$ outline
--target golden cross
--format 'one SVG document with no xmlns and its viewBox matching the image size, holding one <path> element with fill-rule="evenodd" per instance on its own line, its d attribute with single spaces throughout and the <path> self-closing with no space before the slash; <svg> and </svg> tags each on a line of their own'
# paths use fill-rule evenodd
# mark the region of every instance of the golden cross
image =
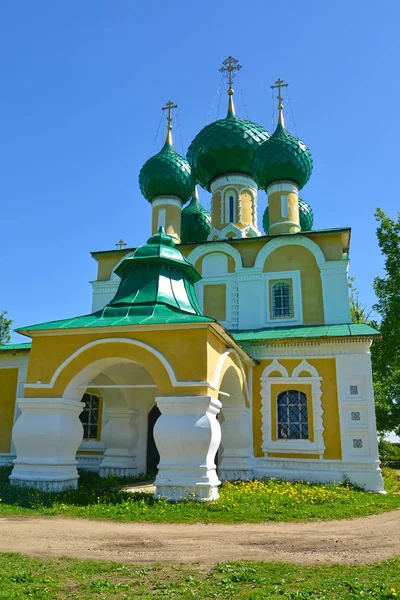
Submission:
<svg viewBox="0 0 400 600">
<path fill-rule="evenodd" d="M 271 89 L 278 89 L 278 94 L 277 98 L 279 102 L 279 104 L 278 108 L 282 106 L 283 97 L 281 95 L 281 89 L 284 87 L 288 87 L 289 84 L 288 83 L 284 83 L 284 80 L 281 80 L 279 77 L 277 81 L 276 79 L 275 85 L 273 85 L 272 84 Z"/>
<path fill-rule="evenodd" d="M 174 101 L 169 100 L 166 104 L 166 106 L 162 107 L 163 112 L 165 110 L 169 111 L 168 112 L 167 119 L 167 128 L 169 131 L 173 128 L 172 127 L 171 125 L 172 119 L 171 115 L 172 109 L 178 108 L 178 105 L 173 102 Z"/>
<path fill-rule="evenodd" d="M 222 62 L 223 66 L 218 70 L 221 72 L 227 77 L 228 81 L 229 89 L 232 89 L 233 78 L 234 76 L 234 72 L 239 70 L 242 68 L 240 64 L 238 64 L 238 60 L 230 56 Z"/>
<path fill-rule="evenodd" d="M 127 245 L 121 238 L 117 244 L 116 242 L 116 247 L 120 249 L 124 248 Z"/>
</svg>

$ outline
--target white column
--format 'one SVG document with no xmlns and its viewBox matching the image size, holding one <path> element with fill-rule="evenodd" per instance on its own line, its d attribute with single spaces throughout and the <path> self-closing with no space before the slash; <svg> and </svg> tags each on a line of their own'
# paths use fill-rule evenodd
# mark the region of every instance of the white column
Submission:
<svg viewBox="0 0 400 600">
<path fill-rule="evenodd" d="M 341 261 L 330 261 L 326 262 L 325 266 L 320 265 L 325 325 L 334 324 L 340 324 L 351 323 L 349 293 L 347 274 L 348 268 L 348 260 Z"/>
<path fill-rule="evenodd" d="M 219 474 L 222 480 L 234 480 L 239 479 L 246 480 L 252 477 L 252 470 L 250 448 L 250 410 L 245 406 L 223 406 L 223 415 L 224 419 L 221 425 L 221 441 L 222 455 L 219 467 Z"/>
<path fill-rule="evenodd" d="M 108 420 L 103 429 L 102 438 L 106 448 L 99 470 L 101 477 L 105 477 L 111 474 L 120 476 L 137 475 L 136 449 L 138 438 L 138 428 L 136 424 L 139 414 L 136 409 L 106 407 L 106 413 L 105 415 Z"/>
<path fill-rule="evenodd" d="M 21 414 L 15 424 L 13 431 L 13 442 L 15 446 L 17 455 L 10 479 L 11 483 L 28 485 L 32 487 L 56 491 L 68 488 L 76 488 L 78 480 L 76 453 L 83 437 L 83 429 L 79 416 L 84 407 L 82 402 L 64 398 L 24 398 L 17 401 Z"/>
<path fill-rule="evenodd" d="M 221 429 L 216 417 L 220 410 L 222 404 L 217 399 L 210 396 L 187 396 L 183 397 L 174 396 L 170 397 L 156 397 L 157 404 L 161 412 L 161 417 L 157 420 L 154 430 L 154 437 L 160 456 L 159 470 L 156 480 L 156 495 L 176 500 L 183 498 L 190 494 L 194 494 L 198 500 L 213 500 L 218 498 L 218 487 L 220 483 L 216 473 L 215 458 L 221 439 Z"/>
</svg>

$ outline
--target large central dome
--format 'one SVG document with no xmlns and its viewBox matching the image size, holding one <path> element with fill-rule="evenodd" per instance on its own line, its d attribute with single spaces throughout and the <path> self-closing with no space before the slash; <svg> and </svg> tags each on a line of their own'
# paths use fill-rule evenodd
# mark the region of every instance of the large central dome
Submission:
<svg viewBox="0 0 400 600">
<path fill-rule="evenodd" d="M 189 146 L 187 157 L 197 180 L 203 188 L 209 191 L 211 182 L 217 177 L 229 173 L 242 173 L 253 177 L 253 160 L 255 152 L 262 143 L 269 139 L 270 135 L 263 127 L 253 122 L 237 118 L 233 111 L 228 112 L 227 117 L 213 122 L 202 129 Z"/>
</svg>

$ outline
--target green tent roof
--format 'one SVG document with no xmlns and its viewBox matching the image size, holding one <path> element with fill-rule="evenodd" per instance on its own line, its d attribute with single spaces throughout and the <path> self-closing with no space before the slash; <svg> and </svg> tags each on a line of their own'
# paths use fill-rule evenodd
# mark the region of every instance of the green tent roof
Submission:
<svg viewBox="0 0 400 600">
<path fill-rule="evenodd" d="M 25 351 L 29 350 L 31 347 L 31 342 L 27 342 L 29 343 L 9 344 L 0 345 L 0 352 L 8 352 Z"/>
</svg>

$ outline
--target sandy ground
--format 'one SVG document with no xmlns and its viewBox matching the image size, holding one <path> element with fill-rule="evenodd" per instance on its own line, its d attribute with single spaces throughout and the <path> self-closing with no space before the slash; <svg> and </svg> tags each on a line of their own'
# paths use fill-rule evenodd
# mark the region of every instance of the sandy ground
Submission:
<svg viewBox="0 0 400 600">
<path fill-rule="evenodd" d="M 382 560 L 400 554 L 400 511 L 351 520 L 299 523 L 274 523 L 227 525 L 200 524 L 186 525 L 138 523 L 119 523 L 78 519 L 46 518 L 0 518 L 0 552 L 14 552 L 45 557 L 67 556 L 82 559 L 88 558 L 133 563 L 195 563 L 210 567 L 221 561 L 249 560 L 280 561 L 302 564 L 325 563 L 343 563 L 356 564 Z"/>
</svg>

